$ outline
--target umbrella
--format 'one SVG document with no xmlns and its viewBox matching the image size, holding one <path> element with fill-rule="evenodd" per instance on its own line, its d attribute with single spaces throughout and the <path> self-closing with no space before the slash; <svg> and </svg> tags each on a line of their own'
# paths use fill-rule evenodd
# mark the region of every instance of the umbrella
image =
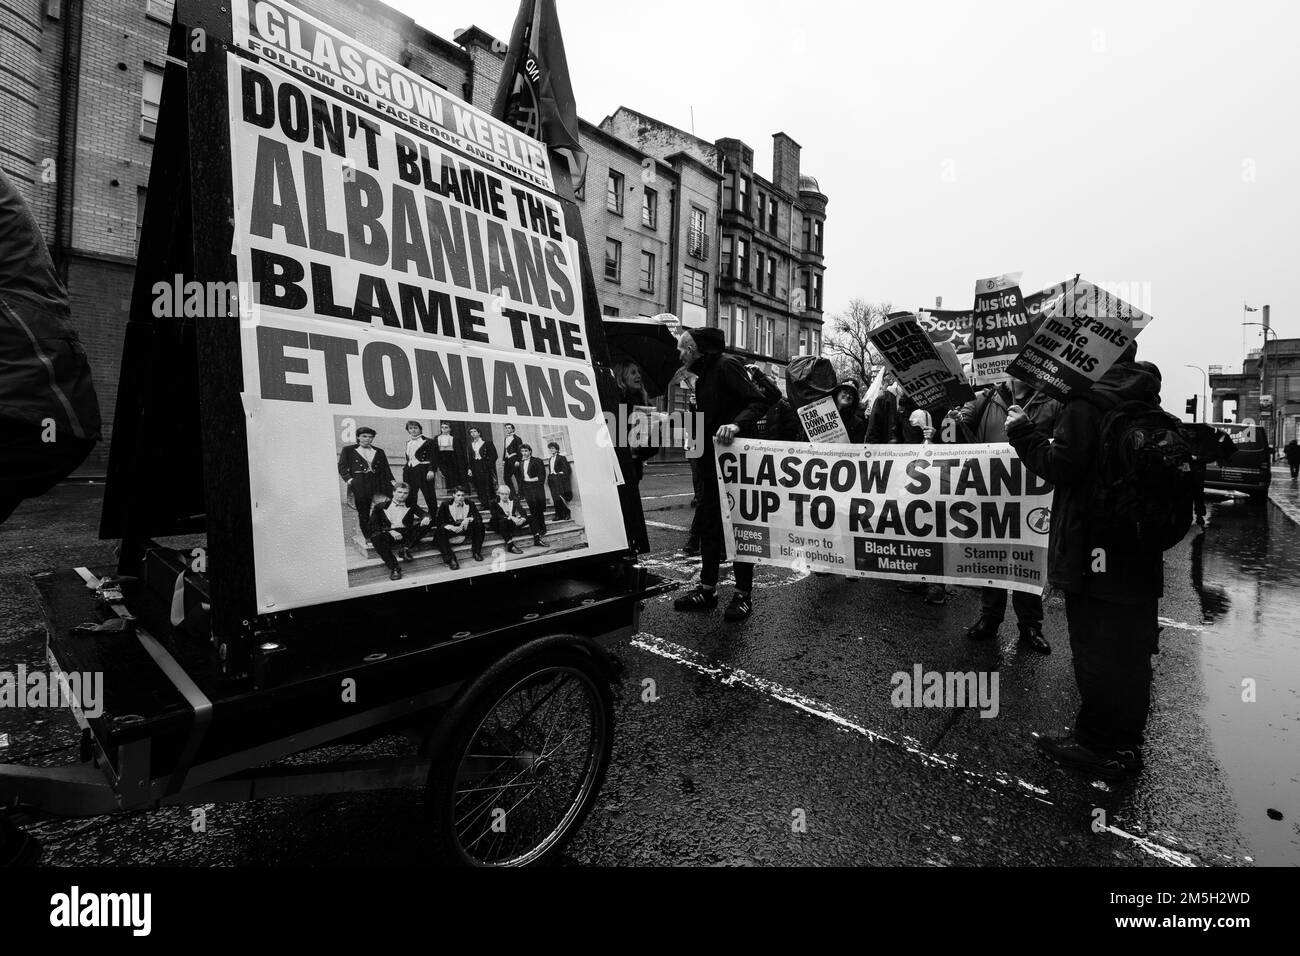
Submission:
<svg viewBox="0 0 1300 956">
<path fill-rule="evenodd" d="M 681 363 L 677 348 L 676 334 L 680 327 L 680 321 L 670 314 L 665 314 L 651 318 L 604 320 L 603 326 L 612 361 L 631 360 L 641 368 L 643 382 L 650 397 L 663 395 L 681 368 Z"/>
</svg>

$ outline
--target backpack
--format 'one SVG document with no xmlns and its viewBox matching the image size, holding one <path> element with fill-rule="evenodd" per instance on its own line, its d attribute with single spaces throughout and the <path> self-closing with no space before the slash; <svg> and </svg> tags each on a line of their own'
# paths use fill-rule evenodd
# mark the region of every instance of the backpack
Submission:
<svg viewBox="0 0 1300 956">
<path fill-rule="evenodd" d="M 1192 522 L 1194 492 L 1197 486 L 1194 450 L 1180 421 L 1153 403 L 1137 401 L 1124 403 L 1106 413 L 1102 419 L 1097 478 L 1092 505 L 1093 520 L 1112 541 L 1131 541 L 1146 549 L 1163 552 L 1181 542 Z"/>
<path fill-rule="evenodd" d="M 814 356 L 801 356 L 789 362 L 786 375 L 786 385 L 787 397 L 792 407 L 797 409 L 820 399 L 833 392 L 839 383 L 839 378 L 830 359 Z"/>
</svg>

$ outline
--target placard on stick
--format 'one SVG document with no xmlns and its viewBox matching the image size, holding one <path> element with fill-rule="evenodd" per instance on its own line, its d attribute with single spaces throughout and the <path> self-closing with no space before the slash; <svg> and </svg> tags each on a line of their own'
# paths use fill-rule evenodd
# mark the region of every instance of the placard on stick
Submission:
<svg viewBox="0 0 1300 956">
<path fill-rule="evenodd" d="M 939 353 L 915 314 L 905 314 L 888 322 L 869 333 L 869 339 L 898 379 L 901 386 L 921 409 L 947 409 L 970 401 L 974 396 L 973 390 L 959 372 L 955 372 Z"/>
<path fill-rule="evenodd" d="M 1074 281 L 1065 294 L 1053 302 L 1034 336 L 1008 368 L 1009 374 L 1038 388 L 1053 398 L 1064 400 L 1072 394 L 1090 389 L 1115 363 L 1152 317 L 1087 280 Z"/>
</svg>

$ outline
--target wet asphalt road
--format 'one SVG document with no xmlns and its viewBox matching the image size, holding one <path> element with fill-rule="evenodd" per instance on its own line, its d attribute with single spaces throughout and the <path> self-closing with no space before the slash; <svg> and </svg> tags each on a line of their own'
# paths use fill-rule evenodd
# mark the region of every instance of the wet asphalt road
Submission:
<svg viewBox="0 0 1300 956">
<path fill-rule="evenodd" d="M 1166 595 L 1144 774 L 1130 784 L 1103 784 L 1058 769 L 1035 755 L 1032 734 L 1065 732 L 1077 705 L 1060 598 L 1048 602 L 1046 630 L 1056 652 L 1045 658 L 1017 647 L 1011 622 L 996 645 L 973 645 L 962 634 L 978 610 L 978 592 L 953 587 L 947 606 L 932 607 L 884 582 L 807 577 L 786 569 L 759 569 L 755 616 L 742 626 L 673 612 L 669 595 L 647 605 L 639 637 L 619 650 L 628 670 L 618 698 L 614 760 L 600 801 L 565 856 L 575 865 L 1283 865 L 1300 862 L 1300 530 L 1272 505 L 1257 509 L 1234 501 L 1212 505 L 1209 527 L 1166 555 Z M 358 796 L 297 798 L 206 808 L 201 834 L 189 809 L 39 824 L 47 864 L 406 865 L 428 862 L 431 847 L 419 792 L 401 791 Z M 107 546 L 90 538 L 99 505 L 94 491 L 65 488 L 22 509 L 0 532 L 0 671 L 43 660 L 42 640 L 24 576 L 34 569 L 111 561 Z M 919 664 L 926 670 L 998 672 L 1001 710 L 990 720 L 973 710 L 895 709 L 890 676 Z M 691 515 L 689 481 L 679 469 L 652 469 L 643 486 L 654 552 L 646 560 L 659 573 L 686 583 L 699 566 L 679 553 Z M 0 758 L 75 742 L 71 720 L 62 714 L 0 711 L 0 734 L 9 734 Z M 338 750 L 339 755 L 378 756 L 401 747 L 393 741 Z M 69 761 L 74 749 L 36 758 L 36 763 Z M 1255 702 L 1242 701 L 1245 680 L 1254 680 Z"/>
</svg>

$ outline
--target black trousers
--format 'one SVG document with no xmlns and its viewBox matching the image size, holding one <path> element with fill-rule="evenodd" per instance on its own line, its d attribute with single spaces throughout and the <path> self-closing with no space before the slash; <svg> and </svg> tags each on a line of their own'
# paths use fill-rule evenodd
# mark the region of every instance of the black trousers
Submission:
<svg viewBox="0 0 1300 956">
<path fill-rule="evenodd" d="M 1289 462 L 1291 473 L 1293 479 L 1300 478 L 1300 459 L 1293 462 Z"/>
<path fill-rule="evenodd" d="M 486 531 L 481 520 L 472 522 L 463 534 L 471 543 L 472 553 L 477 555 L 481 553 Z M 448 563 L 453 559 L 454 552 L 451 538 L 460 536 L 441 528 L 438 532 L 437 542 L 444 560 Z"/>
<path fill-rule="evenodd" d="M 434 492 L 428 481 L 432 468 L 428 463 L 415 466 L 403 466 L 402 481 L 410 487 L 409 503 L 414 506 L 419 506 L 418 496 L 422 494 L 424 498 L 424 509 L 431 515 L 437 512 L 437 501 Z"/>
<path fill-rule="evenodd" d="M 519 463 L 516 461 L 512 463 L 510 462 L 504 464 L 503 469 L 503 477 L 504 481 L 511 489 L 513 495 L 517 497 L 520 493 L 522 483 L 520 473 Z"/>
<path fill-rule="evenodd" d="M 495 462 L 487 461 L 471 461 L 470 468 L 472 473 L 474 488 L 479 500 L 481 508 L 487 509 L 496 496 L 497 479 Z"/>
<path fill-rule="evenodd" d="M 504 542 L 508 547 L 512 542 L 514 537 L 521 529 L 517 526 L 509 518 L 504 518 L 493 522 L 492 529 L 503 538 Z"/>
<path fill-rule="evenodd" d="M 430 529 L 426 526 L 418 526 L 402 530 L 402 538 L 394 539 L 390 531 L 382 531 L 373 535 L 370 539 L 376 551 L 390 569 L 395 570 L 398 566 L 395 552 L 398 547 L 405 549 L 411 549 L 417 546 Z"/>
<path fill-rule="evenodd" d="M 720 565 L 726 554 L 723 520 L 717 485 L 715 460 L 711 448 L 706 448 L 706 453 L 699 466 L 700 478 L 699 494 L 693 528 L 697 528 L 701 541 L 701 584 L 713 588 L 718 582 Z M 752 564 L 736 562 L 732 564 L 736 589 L 747 592 L 751 590 L 754 568 Z"/>
<path fill-rule="evenodd" d="M 1010 591 L 1002 588 L 984 587 L 982 591 L 981 615 L 1000 624 L 1005 616 L 1009 592 L 1018 623 L 1022 625 L 1035 624 L 1041 625 L 1044 618 L 1042 596 L 1020 591 Z"/>
<path fill-rule="evenodd" d="M 391 495 L 392 488 L 375 474 L 363 474 L 353 477 L 351 485 L 352 492 L 362 536 L 368 539 L 372 539 L 372 529 L 371 518 L 374 497 L 379 494 Z"/>
<path fill-rule="evenodd" d="M 532 533 L 537 536 L 546 534 L 547 530 L 545 521 L 546 499 L 546 492 L 544 486 L 539 482 L 534 483 L 523 483 L 523 489 L 522 496 L 527 505 Z"/>
<path fill-rule="evenodd" d="M 572 516 L 563 495 L 566 479 L 561 477 L 549 477 L 547 482 L 556 512 L 556 521 L 567 521 Z"/>
<path fill-rule="evenodd" d="M 1149 711 L 1152 676 L 1151 656 L 1158 651 L 1158 600 L 1152 597 L 1137 605 L 1122 605 L 1078 593 L 1066 592 L 1066 610 L 1074 670 L 1081 701 L 1074 728 L 1075 739 L 1086 747 L 1103 752 L 1125 749 L 1140 750 Z"/>
<path fill-rule="evenodd" d="M 459 486 L 465 484 L 465 477 L 455 460 L 448 460 L 450 456 L 442 455 L 438 464 L 438 471 L 442 478 L 444 484 L 447 497 L 451 497 L 454 489 Z"/>
</svg>

